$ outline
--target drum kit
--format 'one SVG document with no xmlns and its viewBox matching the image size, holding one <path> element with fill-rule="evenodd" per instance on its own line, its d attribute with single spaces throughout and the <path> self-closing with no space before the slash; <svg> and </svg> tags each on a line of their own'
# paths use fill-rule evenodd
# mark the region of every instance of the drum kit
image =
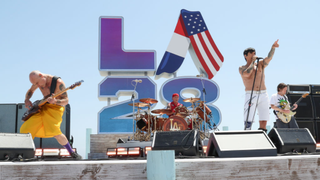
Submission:
<svg viewBox="0 0 320 180">
<path fill-rule="evenodd" d="M 201 130 L 202 124 L 204 121 L 209 124 L 212 117 L 210 108 L 205 105 L 204 101 L 200 101 L 200 98 L 187 98 L 182 101 L 191 103 L 191 107 L 190 111 L 186 106 L 179 106 L 175 108 L 175 112 L 171 111 L 171 109 L 156 109 L 151 111 L 150 108 L 152 105 L 158 102 L 157 100 L 150 98 L 139 99 L 140 102 L 134 103 L 130 103 L 129 106 L 134 106 L 138 108 L 137 113 L 133 116 L 136 123 L 136 130 L 133 137 L 134 140 L 145 141 L 149 141 L 152 134 L 156 131 L 168 131 L 191 130 Z M 148 107 L 148 110 L 144 112 L 141 112 L 144 107 Z M 168 118 L 162 116 L 168 115 Z"/>
</svg>

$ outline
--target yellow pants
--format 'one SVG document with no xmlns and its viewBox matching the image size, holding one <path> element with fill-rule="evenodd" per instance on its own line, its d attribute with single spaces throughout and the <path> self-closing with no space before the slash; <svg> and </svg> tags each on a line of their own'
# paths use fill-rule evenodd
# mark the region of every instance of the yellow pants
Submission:
<svg viewBox="0 0 320 180">
<path fill-rule="evenodd" d="M 39 113 L 35 114 L 29 118 L 26 122 L 23 123 L 20 129 L 20 133 L 31 133 L 32 137 L 47 138 L 49 138 L 62 134 L 60 127 L 62 120 L 62 118 L 65 108 L 61 106 L 52 104 L 46 104 L 41 107 L 41 111 Z"/>
</svg>

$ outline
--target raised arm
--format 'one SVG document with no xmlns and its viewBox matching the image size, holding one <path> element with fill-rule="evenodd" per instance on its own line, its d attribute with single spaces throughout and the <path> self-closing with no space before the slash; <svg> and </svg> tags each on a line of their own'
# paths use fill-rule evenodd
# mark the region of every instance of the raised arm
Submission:
<svg viewBox="0 0 320 180">
<path fill-rule="evenodd" d="M 261 63 L 262 67 L 264 67 L 268 66 L 268 65 L 272 59 L 275 52 L 275 48 L 278 48 L 279 46 L 278 42 L 279 40 L 280 39 L 276 40 L 272 46 L 272 47 L 269 53 L 268 54 L 268 55 L 264 60 L 259 63 L 260 65 Z"/>
</svg>

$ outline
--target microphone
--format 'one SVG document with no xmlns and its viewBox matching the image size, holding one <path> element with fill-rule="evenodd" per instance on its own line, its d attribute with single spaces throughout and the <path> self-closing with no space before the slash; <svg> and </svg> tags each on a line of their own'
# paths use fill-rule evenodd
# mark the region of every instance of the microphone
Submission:
<svg viewBox="0 0 320 180">
<path fill-rule="evenodd" d="M 202 74 L 198 75 L 195 76 L 197 77 L 204 77 L 204 75 Z"/>
<path fill-rule="evenodd" d="M 142 80 L 140 79 L 134 79 L 136 80 L 132 80 L 137 83 L 142 83 Z"/>
<path fill-rule="evenodd" d="M 256 60 L 263 59 L 265 58 L 260 57 L 256 57 Z"/>
</svg>

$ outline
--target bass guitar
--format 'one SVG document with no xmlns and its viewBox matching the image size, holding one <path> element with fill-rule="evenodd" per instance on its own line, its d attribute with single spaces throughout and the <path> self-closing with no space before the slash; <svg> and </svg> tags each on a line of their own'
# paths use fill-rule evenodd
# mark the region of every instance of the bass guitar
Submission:
<svg viewBox="0 0 320 180">
<path fill-rule="evenodd" d="M 34 103 L 33 101 L 32 107 L 28 110 L 26 111 L 22 117 L 22 121 L 26 121 L 33 115 L 40 112 L 41 111 L 41 107 L 48 102 L 48 100 L 47 102 L 48 97 L 43 98 L 45 99 L 35 101 Z M 78 86 L 80 86 L 82 82 L 85 82 L 82 80 L 78 82 L 77 82 L 69 87 L 60 92 L 59 93 L 52 96 L 50 97 L 54 98 L 62 94 L 71 89 L 73 89 Z"/>
<path fill-rule="evenodd" d="M 290 107 L 289 103 L 288 105 L 287 103 L 284 109 L 285 110 L 290 110 L 290 112 L 288 113 L 277 112 L 277 117 L 284 123 L 289 123 L 291 121 L 291 117 L 295 115 L 296 113 L 297 112 L 292 112 L 292 109 L 295 107 Z M 295 104 L 298 104 L 302 99 L 307 97 L 309 94 L 310 93 L 306 93 L 302 95 L 298 100 L 298 101 L 295 102 Z"/>
</svg>

